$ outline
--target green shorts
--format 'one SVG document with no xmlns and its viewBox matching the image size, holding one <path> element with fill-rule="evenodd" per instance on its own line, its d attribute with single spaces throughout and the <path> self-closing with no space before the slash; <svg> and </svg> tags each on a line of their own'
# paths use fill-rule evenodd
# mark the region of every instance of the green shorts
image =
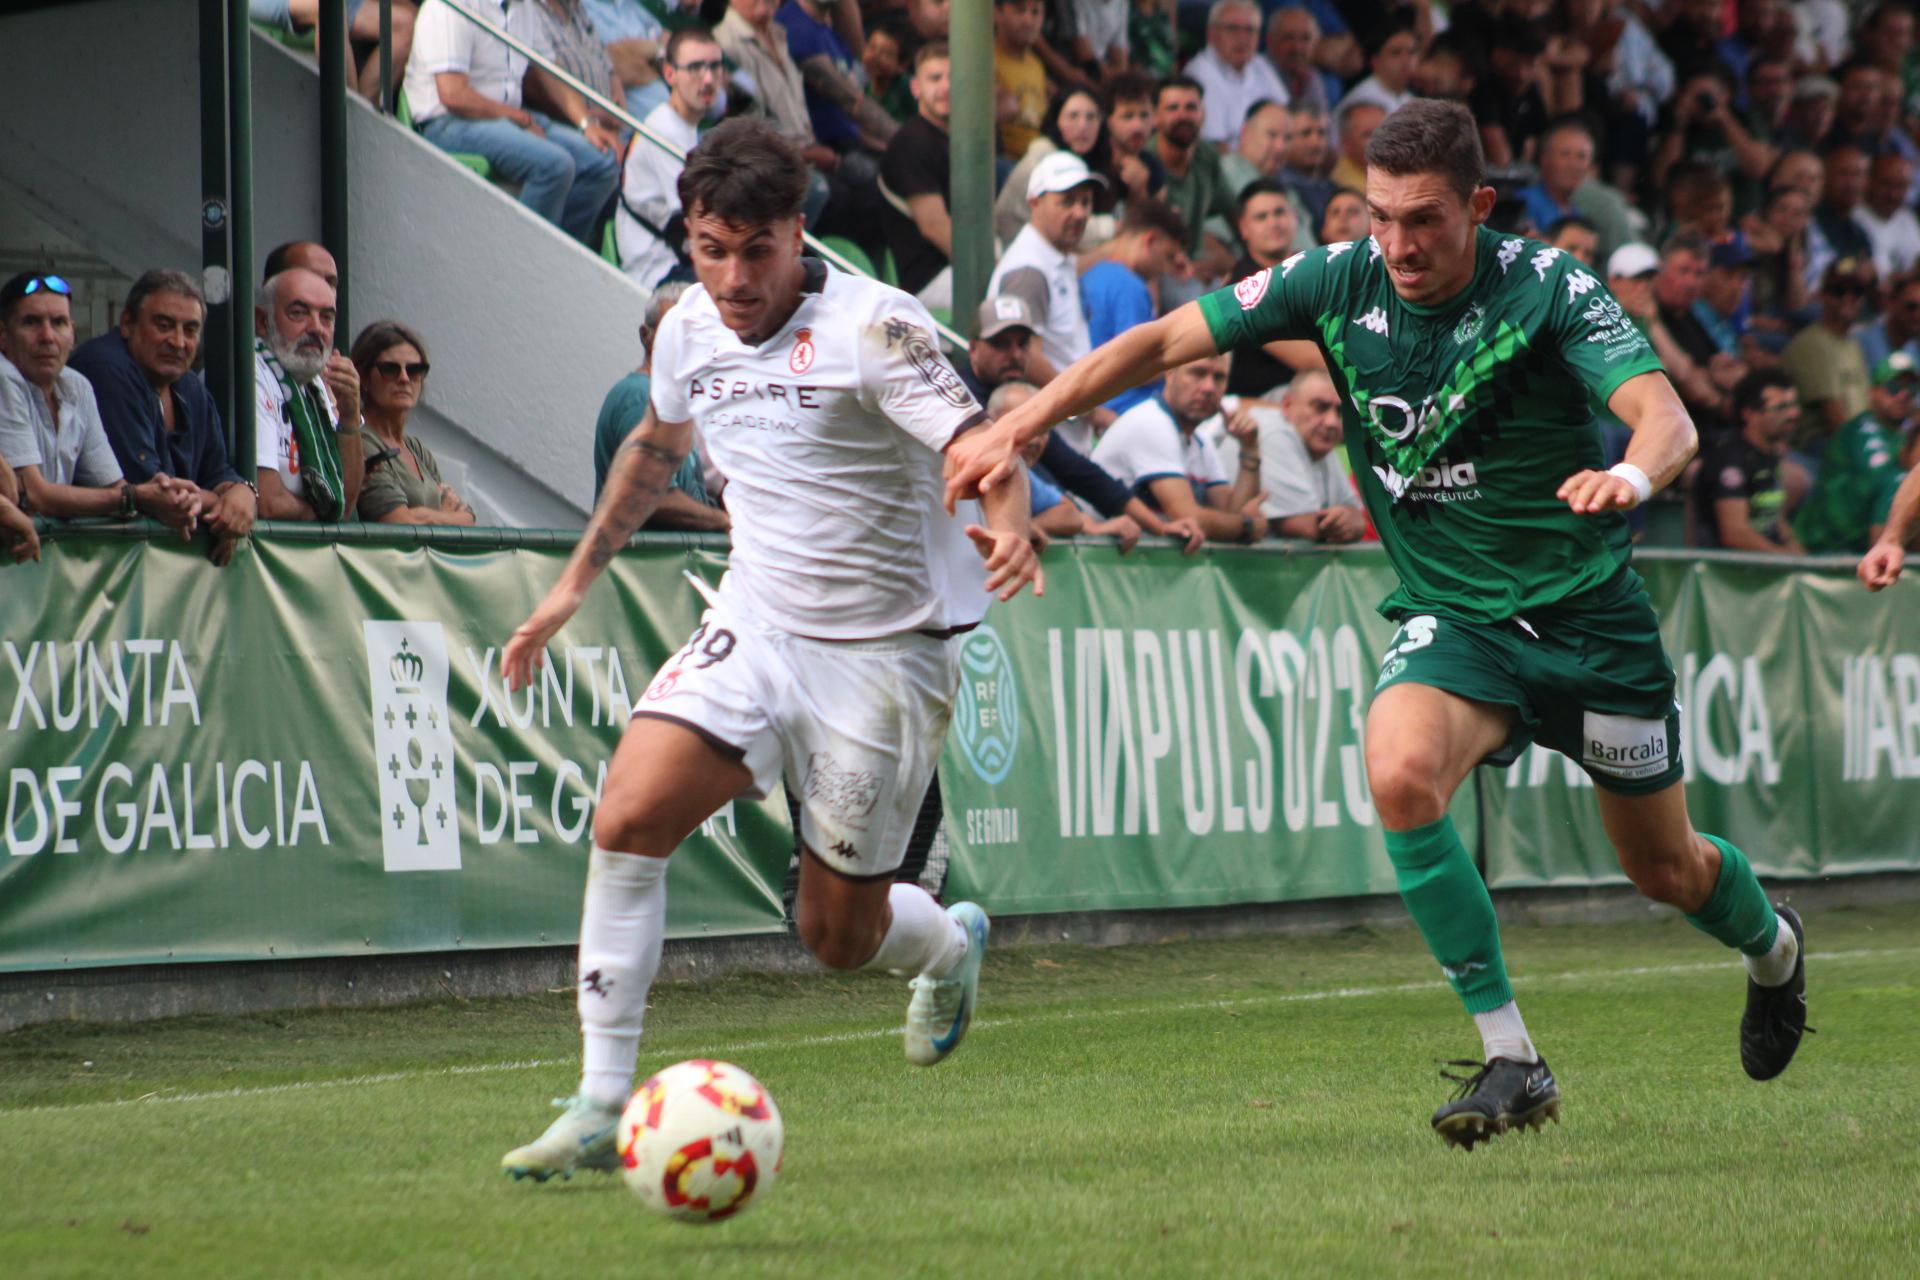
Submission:
<svg viewBox="0 0 1920 1280">
<path fill-rule="evenodd" d="M 1664 650 L 1655 613 L 1643 588 L 1595 608 L 1546 610 L 1496 623 L 1474 622 L 1434 613 L 1405 614 L 1384 656 L 1375 692 L 1401 682 L 1426 685 L 1478 701 L 1511 706 L 1518 715 L 1510 738 L 1481 763 L 1508 767 L 1535 741 L 1575 760 L 1598 786 L 1620 794 L 1660 792 L 1683 776 L 1675 674 Z"/>
</svg>

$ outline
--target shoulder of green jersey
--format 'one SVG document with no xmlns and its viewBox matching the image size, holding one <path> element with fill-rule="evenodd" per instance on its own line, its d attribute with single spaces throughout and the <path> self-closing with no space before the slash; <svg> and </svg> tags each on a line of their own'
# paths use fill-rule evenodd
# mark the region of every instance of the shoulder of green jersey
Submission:
<svg viewBox="0 0 1920 1280">
<path fill-rule="evenodd" d="M 1520 238 L 1510 238 L 1503 241 L 1495 257 L 1504 277 L 1512 265 L 1521 255 L 1525 242 Z"/>
</svg>

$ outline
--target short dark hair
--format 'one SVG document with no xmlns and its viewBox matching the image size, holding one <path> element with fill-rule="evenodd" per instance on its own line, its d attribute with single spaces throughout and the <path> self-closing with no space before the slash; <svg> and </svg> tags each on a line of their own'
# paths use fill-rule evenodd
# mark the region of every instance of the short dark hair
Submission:
<svg viewBox="0 0 1920 1280">
<path fill-rule="evenodd" d="M 1744 425 L 1744 413 L 1760 408 L 1767 390 L 1778 389 L 1798 390 L 1794 379 L 1781 368 L 1764 368 L 1750 371 L 1736 383 L 1731 393 L 1731 405 L 1736 425 Z"/>
<path fill-rule="evenodd" d="M 1163 94 L 1170 89 L 1189 89 L 1201 96 L 1204 103 L 1205 89 L 1196 79 L 1184 74 L 1174 74 L 1165 77 L 1158 81 L 1154 89 L 1153 103 L 1157 107 Z"/>
<path fill-rule="evenodd" d="M 934 39 L 923 43 L 915 53 L 912 62 L 912 69 L 916 74 L 923 64 L 929 61 L 938 59 L 951 61 L 950 45 L 944 40 Z"/>
<path fill-rule="evenodd" d="M 1571 228 L 1597 233 L 1597 227 L 1594 222 L 1577 213 L 1562 216 L 1554 220 L 1544 231 L 1545 238 L 1550 241 L 1557 238 L 1563 231 Z"/>
<path fill-rule="evenodd" d="M 269 279 L 282 273 L 292 265 L 289 260 L 294 250 L 305 244 L 319 242 L 307 240 L 299 240 L 280 244 L 270 251 L 266 258 L 262 276 L 263 280 Z"/>
<path fill-rule="evenodd" d="M 1545 52 L 1545 40 L 1539 28 L 1533 21 L 1518 13 L 1504 12 L 1494 20 L 1492 33 L 1488 42 L 1489 50 L 1503 49 L 1523 57 L 1539 57 Z"/>
<path fill-rule="evenodd" d="M 45 279 L 58 273 L 38 271 L 21 272 L 8 279 L 0 288 L 0 321 L 10 320 L 19 303 L 27 296 L 27 287 L 37 279 Z M 71 312 L 71 299 L 69 295 L 69 309 Z M 56 292 L 55 296 L 68 296 Z"/>
<path fill-rule="evenodd" d="M 1538 136 L 1543 147 L 1547 140 L 1555 134 L 1571 130 L 1582 132 L 1592 144 L 1597 142 L 1597 135 L 1593 123 L 1583 115 L 1570 113 L 1559 116 L 1549 121 Z"/>
<path fill-rule="evenodd" d="M 1414 99 L 1388 115 L 1373 132 L 1366 151 L 1366 167 L 1399 177 L 1432 172 L 1442 174 L 1464 201 L 1486 183 L 1486 163 L 1474 115 L 1461 103 L 1437 99 Z"/>
<path fill-rule="evenodd" d="M 1704 236 L 1697 231 L 1684 227 L 1673 230 L 1661 245 L 1660 256 L 1663 261 L 1671 255 L 1678 253 L 1687 253 L 1705 260 L 1710 256 L 1710 245 Z"/>
<path fill-rule="evenodd" d="M 678 66 L 678 57 L 681 49 L 686 43 L 696 42 L 718 46 L 718 42 L 712 31 L 704 25 L 694 24 L 675 30 L 669 37 L 664 48 L 663 57 L 666 63 Z"/>
<path fill-rule="evenodd" d="M 123 316 L 136 321 L 147 299 L 159 293 L 170 293 L 191 298 L 199 304 L 204 319 L 208 309 L 204 294 L 198 283 L 185 272 L 173 269 L 158 268 L 145 271 L 135 282 L 128 294 L 123 307 Z"/>
<path fill-rule="evenodd" d="M 422 360 L 430 360 L 428 349 L 424 341 L 416 331 L 400 321 L 387 319 L 373 322 L 362 329 L 350 348 L 349 358 L 364 381 L 368 378 L 373 365 L 381 355 L 399 345 L 410 345 L 420 352 Z"/>
<path fill-rule="evenodd" d="M 1380 53 L 1391 39 L 1400 33 L 1415 33 L 1413 14 L 1401 9 L 1394 9 L 1385 20 L 1372 25 L 1370 33 L 1362 38 L 1363 54 L 1369 62 Z"/>
<path fill-rule="evenodd" d="M 1245 215 L 1247 207 L 1253 199 L 1265 195 L 1276 195 L 1291 200 L 1291 196 L 1286 186 L 1276 179 L 1269 177 L 1259 177 L 1249 182 L 1240 190 L 1236 199 L 1234 216 L 1236 222 Z"/>
<path fill-rule="evenodd" d="M 1157 94 L 1157 84 L 1153 77 L 1144 72 L 1130 70 L 1113 75 L 1106 86 L 1109 99 L 1117 106 L 1121 101 L 1141 101 L 1154 102 Z"/>
<path fill-rule="evenodd" d="M 799 148 L 768 121 L 747 117 L 728 119 L 706 134 L 688 155 L 676 187 L 687 218 L 703 214 L 733 225 L 764 224 L 800 216 L 805 206 L 809 184 L 809 168 Z"/>
<path fill-rule="evenodd" d="M 1174 206 L 1162 200 L 1151 197 L 1142 197 L 1127 201 L 1118 229 L 1119 235 L 1149 232 L 1158 232 L 1184 247 L 1188 238 L 1188 229 L 1184 218 Z"/>
</svg>

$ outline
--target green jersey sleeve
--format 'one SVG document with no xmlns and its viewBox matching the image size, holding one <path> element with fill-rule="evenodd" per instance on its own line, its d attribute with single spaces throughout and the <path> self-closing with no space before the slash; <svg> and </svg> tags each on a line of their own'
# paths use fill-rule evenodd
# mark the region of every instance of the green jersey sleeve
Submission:
<svg viewBox="0 0 1920 1280">
<path fill-rule="evenodd" d="M 1347 242 L 1294 254 L 1276 266 L 1262 269 L 1230 286 L 1203 295 L 1198 301 L 1218 351 L 1224 352 L 1282 340 L 1308 340 L 1318 338 L 1317 322 L 1334 260 L 1353 248 Z"/>
<path fill-rule="evenodd" d="M 1562 253 L 1554 263 L 1546 281 L 1555 294 L 1547 309 L 1547 333 L 1564 363 L 1589 392 L 1595 404 L 1604 407 L 1615 390 L 1628 379 L 1642 373 L 1663 371 L 1663 366 L 1646 337 L 1601 280 L 1575 257 Z"/>
</svg>

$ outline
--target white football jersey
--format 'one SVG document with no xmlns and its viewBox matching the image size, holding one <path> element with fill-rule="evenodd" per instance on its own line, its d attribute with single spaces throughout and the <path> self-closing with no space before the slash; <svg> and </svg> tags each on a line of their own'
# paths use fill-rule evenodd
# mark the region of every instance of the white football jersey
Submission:
<svg viewBox="0 0 1920 1280">
<path fill-rule="evenodd" d="M 727 483 L 733 546 L 721 592 L 766 621 L 795 634 L 830 639 L 869 639 L 911 630 L 945 630 L 978 624 L 990 602 L 983 563 L 963 529 L 981 520 L 977 503 L 963 503 L 956 518 L 943 510 L 944 448 L 960 432 L 985 416 L 939 350 L 931 318 L 916 298 L 881 283 L 831 270 L 810 257 L 801 303 L 779 331 L 759 345 L 749 345 L 725 325 L 703 285 L 690 288 L 661 324 L 652 356 L 652 406 L 662 422 L 694 421 Z"/>
</svg>

